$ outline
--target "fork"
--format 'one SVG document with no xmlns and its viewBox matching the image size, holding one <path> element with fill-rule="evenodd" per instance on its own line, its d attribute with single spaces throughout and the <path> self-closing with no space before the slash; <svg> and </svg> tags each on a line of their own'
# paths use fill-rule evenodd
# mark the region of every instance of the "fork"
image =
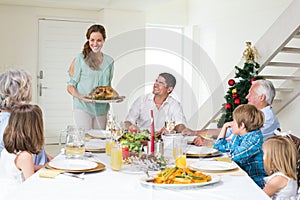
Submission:
<svg viewBox="0 0 300 200">
<path fill-rule="evenodd" d="M 62 174 L 70 177 L 77 178 L 83 180 L 85 179 L 84 176 L 85 173 L 84 172 L 79 174 L 76 174 L 68 172 L 63 172 Z"/>
</svg>

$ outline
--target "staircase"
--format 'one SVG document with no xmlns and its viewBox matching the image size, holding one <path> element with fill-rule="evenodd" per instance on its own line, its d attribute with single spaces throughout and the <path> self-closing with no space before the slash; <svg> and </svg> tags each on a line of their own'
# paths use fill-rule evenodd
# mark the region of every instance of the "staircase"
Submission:
<svg viewBox="0 0 300 200">
<path fill-rule="evenodd" d="M 267 79 L 272 81 L 276 89 L 276 96 L 272 106 L 274 110 L 275 114 L 277 114 L 281 111 L 298 97 L 300 93 L 300 11 L 300 0 L 294 0 L 291 4 L 254 46 L 258 49 L 261 58 L 257 61 L 261 66 L 259 70 L 259 75 L 263 76 Z M 211 98 L 204 103 L 200 109 L 204 111 L 209 107 L 214 107 L 214 112 L 210 111 L 212 117 L 209 119 L 204 120 L 204 119 L 199 120 L 198 127 L 207 128 L 215 128 L 215 122 L 220 116 L 220 107 L 212 106 L 210 105 L 221 105 L 224 101 L 222 89 L 227 88 L 227 82 L 229 78 L 234 76 L 234 70 L 224 80 L 223 84 L 212 93 Z M 237 66 L 242 66 L 242 60 Z"/>
</svg>

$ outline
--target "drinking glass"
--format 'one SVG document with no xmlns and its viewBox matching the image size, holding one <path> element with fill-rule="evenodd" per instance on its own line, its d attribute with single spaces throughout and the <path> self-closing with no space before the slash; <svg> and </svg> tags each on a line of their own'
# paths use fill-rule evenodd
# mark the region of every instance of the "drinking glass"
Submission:
<svg viewBox="0 0 300 200">
<path fill-rule="evenodd" d="M 185 150 L 187 145 L 185 144 L 186 140 L 184 140 L 183 136 L 179 135 L 173 137 L 173 157 L 175 161 L 175 165 L 179 168 L 185 168 L 186 166 L 186 159 Z"/>
<path fill-rule="evenodd" d="M 111 147 L 111 161 L 110 165 L 112 170 L 117 171 L 121 170 L 122 164 L 122 147 L 121 149 L 120 145 L 115 145 Z"/>
<path fill-rule="evenodd" d="M 170 120 L 166 120 L 165 123 L 165 128 L 169 134 L 173 133 L 174 131 L 175 125 L 175 121 L 171 119 Z"/>
<path fill-rule="evenodd" d="M 84 129 L 82 128 L 69 127 L 67 131 L 65 147 L 65 153 L 67 158 L 83 158 L 85 151 L 85 136 Z"/>
</svg>

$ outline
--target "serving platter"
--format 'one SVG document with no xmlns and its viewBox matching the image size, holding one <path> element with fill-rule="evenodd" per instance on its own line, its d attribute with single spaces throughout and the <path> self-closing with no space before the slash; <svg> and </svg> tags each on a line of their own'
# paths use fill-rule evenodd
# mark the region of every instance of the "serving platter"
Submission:
<svg viewBox="0 0 300 200">
<path fill-rule="evenodd" d="M 220 176 L 212 174 L 208 174 L 212 177 L 212 180 L 207 182 L 198 183 L 186 184 L 158 184 L 151 182 L 149 182 L 147 177 L 142 177 L 140 180 L 141 185 L 145 187 L 152 188 L 157 188 L 176 189 L 191 189 L 201 187 L 212 184 L 219 182 L 221 178 L 220 177 Z"/>
<path fill-rule="evenodd" d="M 89 99 L 92 100 L 96 103 L 119 103 L 123 101 L 124 97 L 116 97 L 118 98 L 110 99 L 105 99 L 97 100 Z"/>
<path fill-rule="evenodd" d="M 73 159 L 56 159 L 46 163 L 45 168 L 62 170 L 66 172 L 81 172 L 90 172 L 101 171 L 105 169 L 105 165 L 99 162 L 95 162 L 87 160 Z"/>
<path fill-rule="evenodd" d="M 238 168 L 238 165 L 234 162 L 227 162 L 212 160 L 207 161 L 203 160 L 201 160 L 197 162 L 191 164 L 190 167 L 195 169 L 207 172 L 215 172 L 226 171 L 233 170 Z"/>
</svg>

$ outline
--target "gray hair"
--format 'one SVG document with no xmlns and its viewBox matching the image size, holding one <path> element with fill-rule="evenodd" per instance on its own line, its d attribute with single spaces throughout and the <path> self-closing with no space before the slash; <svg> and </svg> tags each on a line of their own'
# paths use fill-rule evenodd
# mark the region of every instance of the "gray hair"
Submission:
<svg viewBox="0 0 300 200">
<path fill-rule="evenodd" d="M 166 81 L 167 87 L 172 87 L 174 88 L 176 84 L 176 79 L 172 74 L 168 73 L 160 73 L 159 76 L 163 77 Z"/>
<path fill-rule="evenodd" d="M 6 109 L 11 110 L 11 108 L 15 105 L 22 103 L 28 103 L 31 101 L 32 97 L 32 87 L 31 76 L 28 72 L 24 70 L 14 69 L 10 69 L 0 74 L 0 108 L 2 109 Z"/>
<path fill-rule="evenodd" d="M 273 101 L 276 94 L 276 92 L 274 86 L 271 81 L 262 79 L 261 80 L 257 80 L 252 83 L 252 85 L 257 84 L 258 84 L 258 87 L 256 89 L 256 94 L 260 96 L 264 94 L 266 97 L 266 103 L 269 105 L 271 105 Z"/>
</svg>

